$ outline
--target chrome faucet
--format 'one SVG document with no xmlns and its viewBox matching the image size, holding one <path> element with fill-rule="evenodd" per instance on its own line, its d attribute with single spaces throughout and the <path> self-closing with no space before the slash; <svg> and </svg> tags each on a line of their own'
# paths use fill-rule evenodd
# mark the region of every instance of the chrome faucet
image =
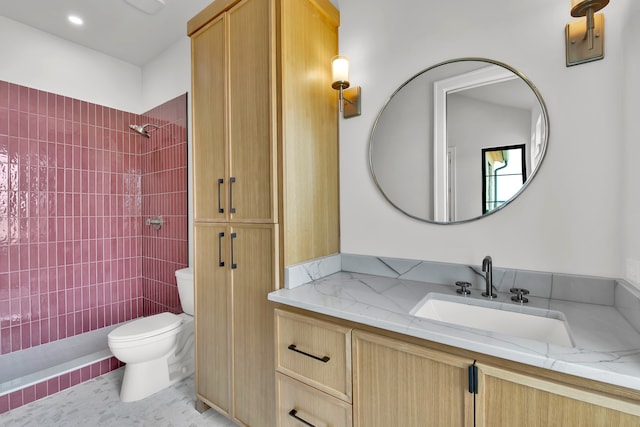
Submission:
<svg viewBox="0 0 640 427">
<path fill-rule="evenodd" d="M 482 267 L 482 271 L 485 272 L 486 291 L 482 293 L 482 296 L 490 298 L 495 298 L 498 296 L 493 292 L 494 286 L 493 287 L 492 266 L 492 259 L 490 256 L 486 256 L 483 260 Z"/>
</svg>

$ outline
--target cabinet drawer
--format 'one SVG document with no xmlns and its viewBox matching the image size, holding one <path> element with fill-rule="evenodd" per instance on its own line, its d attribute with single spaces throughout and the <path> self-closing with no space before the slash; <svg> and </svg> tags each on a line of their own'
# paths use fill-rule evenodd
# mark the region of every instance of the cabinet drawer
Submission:
<svg viewBox="0 0 640 427">
<path fill-rule="evenodd" d="M 276 344 L 277 370 L 345 401 L 351 402 L 351 329 L 312 318 L 278 310 L 276 310 Z"/>
<path fill-rule="evenodd" d="M 284 375 L 276 373 L 278 404 L 278 427 L 299 427 L 303 425 L 311 425 L 315 427 L 342 427 L 352 426 L 352 409 L 351 405 L 299 382 Z"/>
</svg>

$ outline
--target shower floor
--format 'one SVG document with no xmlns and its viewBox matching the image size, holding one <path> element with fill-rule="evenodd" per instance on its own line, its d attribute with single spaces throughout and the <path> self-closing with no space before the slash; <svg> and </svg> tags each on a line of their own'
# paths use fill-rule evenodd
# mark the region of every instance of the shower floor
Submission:
<svg viewBox="0 0 640 427">
<path fill-rule="evenodd" d="M 119 325 L 114 325 L 49 343 L 10 353 L 0 356 L 0 396 L 75 370 L 112 357 L 111 353 L 108 347 L 107 338 L 108 333 Z"/>
</svg>

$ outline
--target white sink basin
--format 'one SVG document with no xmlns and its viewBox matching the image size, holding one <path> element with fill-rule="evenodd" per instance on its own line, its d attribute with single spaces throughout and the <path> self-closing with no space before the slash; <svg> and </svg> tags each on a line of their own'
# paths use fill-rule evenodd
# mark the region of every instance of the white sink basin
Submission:
<svg viewBox="0 0 640 427">
<path fill-rule="evenodd" d="M 540 341 L 563 346 L 575 347 L 567 325 L 566 319 L 563 313 L 556 311 L 521 306 L 514 304 L 480 300 L 434 293 L 430 293 L 411 310 L 412 315 L 419 317 L 482 330 Z"/>
</svg>

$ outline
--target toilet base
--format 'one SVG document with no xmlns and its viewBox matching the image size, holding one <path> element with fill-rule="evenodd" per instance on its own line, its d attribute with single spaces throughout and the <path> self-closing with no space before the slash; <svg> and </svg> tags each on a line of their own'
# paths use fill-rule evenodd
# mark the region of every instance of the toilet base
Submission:
<svg viewBox="0 0 640 427">
<path fill-rule="evenodd" d="M 134 364 L 130 363 L 125 365 L 125 370 L 120 395 L 121 402 L 131 402 L 143 399 L 169 386 L 170 382 L 167 366 L 167 357 L 163 357 L 152 361 Z"/>
</svg>

